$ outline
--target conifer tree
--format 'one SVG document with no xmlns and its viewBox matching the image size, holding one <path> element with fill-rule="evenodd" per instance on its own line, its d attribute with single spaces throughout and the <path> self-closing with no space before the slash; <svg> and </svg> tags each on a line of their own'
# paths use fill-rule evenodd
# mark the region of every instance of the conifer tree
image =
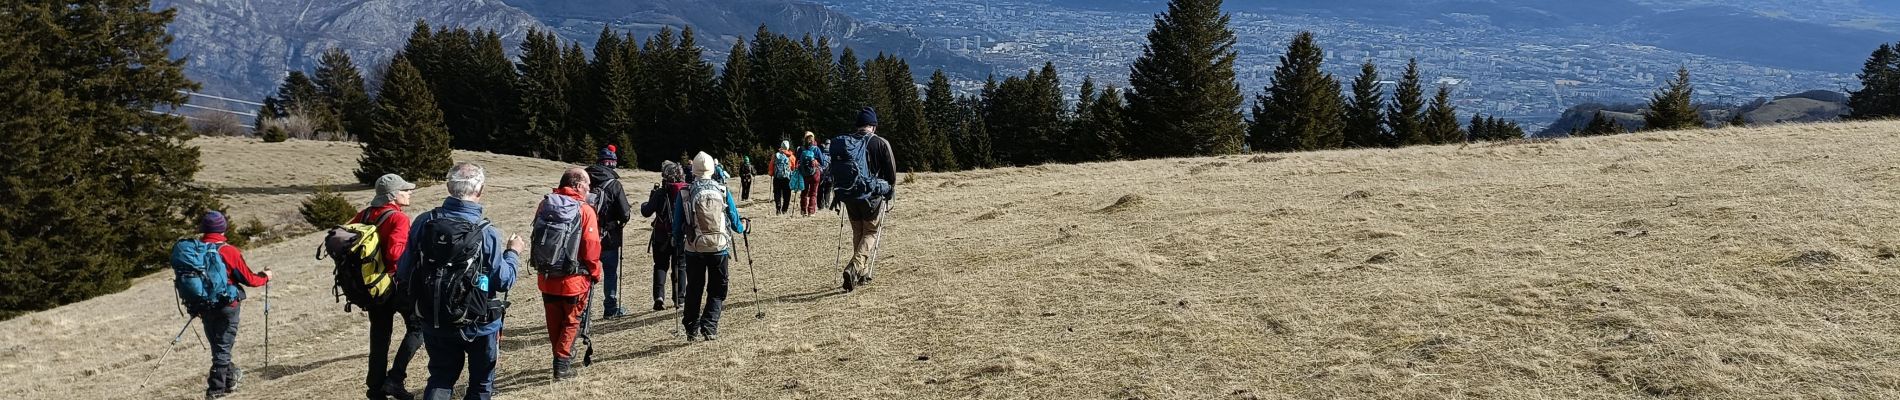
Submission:
<svg viewBox="0 0 1900 400">
<path fill-rule="evenodd" d="M 1618 123 L 1605 115 L 1603 111 L 1600 110 L 1595 112 L 1592 118 L 1582 130 L 1575 133 L 1571 136 L 1598 136 L 1627 133 L 1627 131 Z"/>
<path fill-rule="evenodd" d="M 1869 57 L 1858 76 L 1862 84 L 1862 88 L 1850 92 L 1848 104 L 1851 110 L 1851 117 L 1855 119 L 1873 119 L 1900 116 L 1900 50 L 1896 50 L 1893 45 L 1882 43 Z"/>
<path fill-rule="evenodd" d="M 960 165 L 970 169 L 995 167 L 991 142 L 991 137 L 987 129 L 987 124 L 984 119 L 983 102 L 980 98 L 972 97 L 964 97 L 959 100 L 960 119 L 959 123 L 963 126 L 961 136 L 956 138 L 954 144 Z"/>
<path fill-rule="evenodd" d="M 369 116 L 372 106 L 361 73 L 348 55 L 338 48 L 331 48 L 322 55 L 319 65 L 315 72 L 315 84 L 317 90 L 330 110 L 329 114 L 337 117 L 339 126 L 333 128 L 337 131 L 347 132 L 350 136 L 358 136 L 368 128 Z"/>
<path fill-rule="evenodd" d="M 1376 66 L 1370 61 L 1366 61 L 1362 66 L 1360 75 L 1354 80 L 1351 88 L 1353 97 L 1345 104 L 1345 113 L 1343 117 L 1345 142 L 1345 146 L 1359 148 L 1386 147 L 1391 141 L 1391 135 L 1386 131 L 1383 110 L 1385 105 L 1384 94 L 1380 86 L 1380 78 Z"/>
<path fill-rule="evenodd" d="M 636 166 L 638 162 L 631 149 L 634 145 L 629 140 L 634 129 L 632 115 L 634 93 L 629 69 L 624 59 L 626 55 L 625 44 L 618 35 L 604 26 L 595 44 L 593 63 L 590 67 L 593 96 L 589 117 L 592 123 L 596 146 L 614 145 L 620 149 L 618 156 L 623 165 Z"/>
<path fill-rule="evenodd" d="M 569 86 L 566 74 L 567 70 L 558 38 L 553 32 L 530 31 L 521 48 L 521 55 L 517 66 L 520 76 L 521 106 L 524 124 L 525 138 L 533 142 L 528 145 L 531 157 L 557 159 L 563 154 L 560 147 L 566 137 L 569 109 L 566 93 Z"/>
<path fill-rule="evenodd" d="M 833 86 L 830 105 L 826 114 L 830 117 L 829 124 L 825 126 L 828 133 L 839 134 L 853 130 L 857 113 L 866 103 L 869 94 L 868 84 L 862 66 L 853 49 L 846 46 L 834 66 L 836 78 L 833 82 Z"/>
<path fill-rule="evenodd" d="M 447 132 L 442 115 L 426 82 L 404 56 L 398 55 L 387 68 L 371 117 L 370 127 L 361 138 L 364 151 L 355 174 L 360 183 L 371 184 L 383 174 L 395 173 L 411 180 L 426 180 L 439 175 L 452 165 L 452 157 Z"/>
<path fill-rule="evenodd" d="M 925 93 L 924 110 L 928 127 L 926 129 L 933 132 L 928 143 L 927 156 L 931 158 L 936 169 L 940 171 L 958 170 L 962 167 L 952 148 L 952 137 L 959 137 L 967 135 L 967 127 L 963 122 L 963 113 L 952 92 L 947 76 L 939 69 L 932 74 Z"/>
<path fill-rule="evenodd" d="M 1690 75 L 1686 67 L 1680 67 L 1675 78 L 1664 88 L 1652 96 L 1645 118 L 1645 130 L 1678 130 L 1703 128 L 1705 123 L 1698 110 L 1692 103 L 1693 87 L 1690 80 Z"/>
<path fill-rule="evenodd" d="M 1111 86 L 1099 92 L 1094 100 L 1090 101 L 1086 109 L 1078 110 L 1078 114 L 1086 114 L 1088 131 L 1075 136 L 1080 142 L 1074 147 L 1085 156 L 1082 161 L 1100 161 L 1121 159 L 1125 155 L 1127 146 L 1123 139 L 1127 136 L 1122 98 L 1119 89 Z"/>
<path fill-rule="evenodd" d="M 1344 145 L 1342 113 L 1343 109 L 1338 80 L 1322 70 L 1324 54 L 1310 32 L 1302 32 L 1295 37 L 1274 73 L 1271 83 L 1257 98 L 1250 135 L 1252 148 L 1263 151 L 1307 151 L 1339 148 Z"/>
<path fill-rule="evenodd" d="M 1423 135 L 1429 139 L 1431 144 L 1452 144 L 1466 141 L 1465 132 L 1460 127 L 1455 108 L 1450 102 L 1449 98 L 1451 91 L 1449 87 L 1441 86 L 1428 109 L 1423 124 Z"/>
<path fill-rule="evenodd" d="M 716 121 L 709 132 L 713 137 L 709 149 L 717 154 L 749 153 L 755 146 L 756 137 L 752 132 L 748 117 L 749 109 L 748 86 L 749 82 L 750 56 L 744 40 L 734 42 L 718 81 L 718 98 L 712 105 L 719 108 L 715 114 Z"/>
<path fill-rule="evenodd" d="M 1406 69 L 1396 88 L 1394 101 L 1386 112 L 1387 124 L 1392 136 L 1389 145 L 1393 147 L 1426 144 L 1432 143 L 1434 139 L 1425 133 L 1425 102 L 1418 63 L 1415 58 L 1409 61 Z"/>
<path fill-rule="evenodd" d="M 17 2 L 0 8 L 0 23 L 7 31 L 0 42 L 0 120 L 0 211 L 0 271 L 0 319 L 126 289 L 131 279 L 164 264 L 171 241 L 185 235 L 198 214 L 216 203 L 192 178 L 199 170 L 199 151 L 184 140 L 192 135 L 181 118 L 145 111 L 178 107 L 188 99 L 179 92 L 199 89 L 182 73 L 186 59 L 172 57 L 167 48 L 172 39 L 165 31 L 176 10 L 155 10 L 148 1 Z"/>
<path fill-rule="evenodd" d="M 562 69 L 567 85 L 562 92 L 567 103 L 567 120 L 561 125 L 565 128 L 556 150 L 560 160 L 572 163 L 587 163 L 594 160 L 598 150 L 604 147 L 596 142 L 596 128 L 598 124 L 593 113 L 597 109 L 591 102 L 596 98 L 593 93 L 599 89 L 592 84 L 590 64 L 585 51 L 576 43 L 570 43 L 562 53 Z"/>
<path fill-rule="evenodd" d="M 519 77 L 514 63 L 507 54 L 498 32 L 490 30 L 476 31 L 472 53 L 467 57 L 469 61 L 468 81 L 460 83 L 476 95 L 470 99 L 461 99 L 468 102 L 455 121 L 460 121 L 460 131 L 455 130 L 458 122 L 450 122 L 451 133 L 457 136 L 469 136 L 470 149 L 522 156 L 531 156 L 536 141 L 526 129 L 519 86 Z M 625 150 L 631 146 L 621 146 Z"/>
<path fill-rule="evenodd" d="M 1243 100 L 1233 69 L 1235 36 L 1229 26 L 1230 16 L 1221 12 L 1221 0 L 1171 0 L 1165 13 L 1155 16 L 1153 29 L 1148 34 L 1143 53 L 1131 66 L 1130 91 L 1126 96 L 1131 132 L 1141 134 L 1140 156 L 1179 156 L 1234 153 L 1239 151 L 1245 135 L 1240 109 Z"/>
</svg>

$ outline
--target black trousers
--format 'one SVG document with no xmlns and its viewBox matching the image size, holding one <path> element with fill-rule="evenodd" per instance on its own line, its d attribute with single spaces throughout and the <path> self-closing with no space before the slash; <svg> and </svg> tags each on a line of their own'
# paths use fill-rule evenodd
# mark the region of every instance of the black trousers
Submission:
<svg viewBox="0 0 1900 400">
<path fill-rule="evenodd" d="M 653 256 L 654 263 L 653 270 L 652 288 L 653 298 L 656 302 L 668 298 L 666 288 L 668 281 L 672 282 L 673 294 L 671 298 L 675 305 L 683 304 L 684 299 L 686 274 L 680 257 L 676 257 L 674 251 L 655 248 Z"/>
<path fill-rule="evenodd" d="M 789 178 L 774 178 L 774 199 L 777 213 L 780 214 L 787 212 L 792 201 Z"/>
<path fill-rule="evenodd" d="M 743 200 L 749 200 L 750 189 L 752 185 L 752 180 L 749 176 L 741 180 L 742 191 L 740 199 Z"/>
<path fill-rule="evenodd" d="M 687 275 L 687 298 L 682 315 L 684 327 L 690 332 L 717 333 L 717 328 L 728 292 L 728 256 L 723 254 L 690 254 L 685 255 Z"/>
<path fill-rule="evenodd" d="M 366 383 L 368 393 L 382 393 L 386 385 L 398 389 L 404 389 L 407 376 L 406 370 L 417 350 L 422 344 L 422 322 L 419 316 L 408 310 L 406 304 L 414 304 L 400 299 L 391 299 L 387 304 L 367 309 L 370 321 L 369 336 L 369 354 Z M 405 330 L 402 335 L 392 365 L 389 355 L 390 342 L 394 327 L 394 319 L 401 318 Z"/>
<path fill-rule="evenodd" d="M 205 335 L 209 341 L 212 361 L 207 380 L 207 394 L 225 394 L 235 388 L 239 373 L 232 360 L 232 355 L 238 330 L 240 313 L 240 303 L 234 301 L 228 305 L 200 313 Z"/>
</svg>

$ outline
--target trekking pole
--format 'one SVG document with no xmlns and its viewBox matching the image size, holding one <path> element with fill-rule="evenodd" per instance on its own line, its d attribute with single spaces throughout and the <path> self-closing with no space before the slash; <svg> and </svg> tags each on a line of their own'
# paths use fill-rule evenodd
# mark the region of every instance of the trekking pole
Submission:
<svg viewBox="0 0 1900 400">
<path fill-rule="evenodd" d="M 838 234 L 836 236 L 836 241 L 837 245 L 834 254 L 834 265 L 840 267 L 843 265 L 842 258 L 842 244 L 845 233 L 844 228 L 845 219 L 842 211 L 837 212 L 839 224 Z"/>
<path fill-rule="evenodd" d="M 749 273 L 751 277 L 752 289 L 754 300 L 754 304 L 760 309 L 755 314 L 755 319 L 764 319 L 766 315 L 761 297 L 761 290 L 757 278 L 756 267 L 754 263 L 753 251 L 750 246 L 749 239 L 749 234 L 750 228 L 746 232 L 742 233 L 742 239 L 745 246 L 745 252 Z M 743 218 L 740 220 L 749 226 L 753 223 L 750 218 Z"/>
<path fill-rule="evenodd" d="M 270 326 L 269 317 L 271 309 L 270 302 L 270 284 L 267 280 L 265 287 L 264 306 L 264 317 L 265 321 L 264 330 L 264 344 L 266 359 L 264 368 L 269 369 L 271 360 L 270 353 Z"/>
<path fill-rule="evenodd" d="M 172 354 L 177 353 L 179 349 L 177 346 L 193 321 L 198 317 L 195 315 L 191 315 L 178 333 L 174 336 L 169 345 L 169 349 L 154 361 L 154 366 L 141 381 L 140 388 L 148 387 L 153 377 L 159 375 L 156 372 L 163 367 L 165 362 Z"/>
<path fill-rule="evenodd" d="M 176 347 L 181 340 L 183 336 L 189 328 L 191 324 L 197 317 L 196 315 L 192 315 L 186 322 L 178 333 L 174 337 L 170 343 L 170 345 Z"/>
<path fill-rule="evenodd" d="M 880 212 L 876 223 L 878 231 L 874 236 L 873 242 L 874 244 L 871 252 L 871 256 L 866 270 L 866 274 L 875 277 L 875 271 L 882 244 L 881 236 L 885 228 L 882 222 L 893 207 L 894 201 L 886 199 L 884 212 Z"/>
</svg>

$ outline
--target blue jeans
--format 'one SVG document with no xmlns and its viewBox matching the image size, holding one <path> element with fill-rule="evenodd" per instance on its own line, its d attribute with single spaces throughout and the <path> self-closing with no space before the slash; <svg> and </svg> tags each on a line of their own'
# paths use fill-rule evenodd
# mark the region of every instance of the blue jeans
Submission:
<svg viewBox="0 0 1900 400">
<path fill-rule="evenodd" d="M 619 297 L 620 259 L 621 249 L 616 246 L 603 246 L 600 257 L 602 263 L 603 277 L 601 284 L 604 288 L 604 304 L 603 311 L 604 315 L 615 315 L 624 313 L 620 306 Z"/>
<path fill-rule="evenodd" d="M 451 329 L 444 332 L 431 331 L 425 334 L 424 340 L 429 357 L 428 369 L 430 374 L 423 397 L 428 400 L 451 400 L 454 388 L 466 364 L 469 380 L 469 387 L 463 399 L 468 400 L 488 400 L 492 397 L 495 371 L 499 353 L 499 333 L 478 337 L 471 341 L 463 340 L 457 330 Z"/>
</svg>

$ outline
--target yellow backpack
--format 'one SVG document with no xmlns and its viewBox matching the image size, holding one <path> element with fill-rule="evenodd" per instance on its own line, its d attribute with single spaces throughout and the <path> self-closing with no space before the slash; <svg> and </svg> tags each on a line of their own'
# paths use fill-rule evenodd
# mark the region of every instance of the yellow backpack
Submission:
<svg viewBox="0 0 1900 400">
<path fill-rule="evenodd" d="M 333 294 L 339 303 L 347 300 L 345 307 L 346 312 L 351 311 L 351 305 L 364 309 L 384 304 L 390 299 L 395 277 L 391 275 L 381 253 L 379 226 L 388 217 L 389 211 L 370 224 L 358 223 L 341 225 L 330 229 L 316 257 L 320 261 L 327 252 L 335 264 Z"/>
</svg>

